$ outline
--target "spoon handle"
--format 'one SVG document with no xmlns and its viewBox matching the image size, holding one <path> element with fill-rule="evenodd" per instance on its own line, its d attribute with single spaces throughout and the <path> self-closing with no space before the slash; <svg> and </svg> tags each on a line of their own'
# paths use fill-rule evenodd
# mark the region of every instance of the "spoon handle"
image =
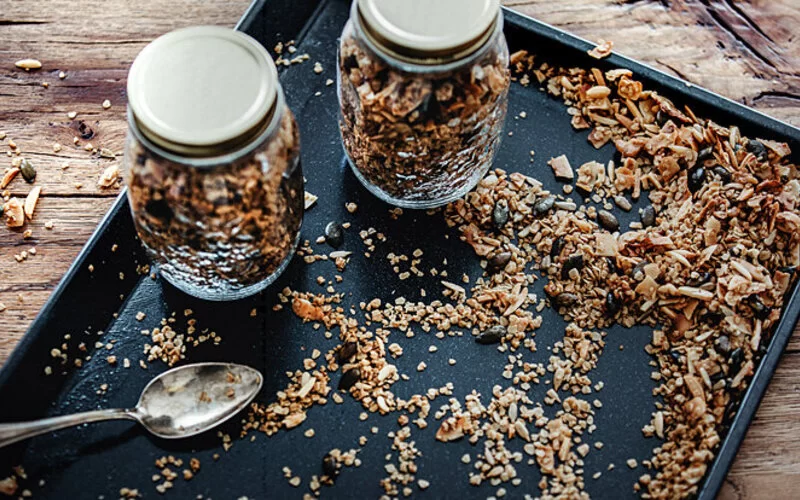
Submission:
<svg viewBox="0 0 800 500">
<path fill-rule="evenodd" d="M 52 431 L 81 424 L 100 421 L 121 419 L 138 420 L 134 410 L 118 409 L 104 409 L 31 421 L 14 423 L 0 424 L 0 448 L 4 447 L 21 440 Z"/>
</svg>

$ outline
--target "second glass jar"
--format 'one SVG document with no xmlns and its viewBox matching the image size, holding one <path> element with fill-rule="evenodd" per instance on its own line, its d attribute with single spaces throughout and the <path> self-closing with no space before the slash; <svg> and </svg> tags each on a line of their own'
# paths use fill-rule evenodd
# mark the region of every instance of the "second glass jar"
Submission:
<svg viewBox="0 0 800 500">
<path fill-rule="evenodd" d="M 400 207 L 425 209 L 443 205 L 461 197 L 476 185 L 490 167 L 499 145 L 506 113 L 510 77 L 508 67 L 509 54 L 502 28 L 502 14 L 498 6 L 492 15 L 494 19 L 477 47 L 465 55 L 446 51 L 433 55 L 424 52 L 412 53 L 389 43 L 373 30 L 358 7 L 375 2 L 357 0 L 353 5 L 351 16 L 342 33 L 339 52 L 338 90 L 341 109 L 340 125 L 344 147 L 354 173 L 366 188 L 379 198 Z M 427 1 L 411 8 L 425 8 Z"/>
</svg>

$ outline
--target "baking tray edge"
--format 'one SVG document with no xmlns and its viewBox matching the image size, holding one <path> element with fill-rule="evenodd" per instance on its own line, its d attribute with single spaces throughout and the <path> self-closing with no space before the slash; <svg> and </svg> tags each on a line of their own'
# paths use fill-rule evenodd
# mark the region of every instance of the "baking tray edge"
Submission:
<svg viewBox="0 0 800 500">
<path fill-rule="evenodd" d="M 740 407 L 701 487 L 698 497 L 712 499 L 718 493 L 762 399 L 800 316 L 800 295 L 796 285 L 772 338 L 767 353 L 762 359 L 740 403 Z M 693 101 L 698 101 L 709 107 L 718 108 L 738 119 L 751 124 L 792 143 L 795 149 L 800 143 L 800 129 L 775 119 L 730 99 L 614 52 L 602 63 L 626 68 L 667 88 L 670 92 Z M 123 189 L 54 290 L 13 351 L 0 371 L 0 387 L 9 384 L 21 361 L 24 353 L 37 337 L 44 334 L 52 310 L 60 299 L 68 285 L 83 266 L 94 250 L 95 244 L 120 213 L 127 206 L 126 189 Z M 595 44 L 557 28 L 504 7 L 505 21 L 583 53 L 595 46 Z M 259 11 L 276 3 L 291 3 L 284 1 L 254 0 L 236 25 L 236 29 L 247 30 Z M 314 7 L 297 13 L 297 2 L 293 2 L 296 14 L 308 13 L 305 20 L 314 19 L 317 11 L 325 6 L 329 0 L 318 2 L 306 2 Z M 296 37 L 302 38 L 302 31 Z"/>
</svg>

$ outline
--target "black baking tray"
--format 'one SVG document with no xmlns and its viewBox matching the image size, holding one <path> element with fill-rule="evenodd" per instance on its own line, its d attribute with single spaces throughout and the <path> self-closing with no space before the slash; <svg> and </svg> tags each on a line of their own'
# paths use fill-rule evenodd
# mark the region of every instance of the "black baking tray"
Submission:
<svg viewBox="0 0 800 500">
<path fill-rule="evenodd" d="M 125 194 L 119 197 L 0 372 L 0 421 L 8 422 L 100 408 L 132 406 L 150 377 L 168 368 L 159 361 L 142 370 L 138 364 L 146 338 L 138 331 L 156 326 L 158 320 L 174 310 L 180 326 L 185 308 L 192 308 L 199 327 L 217 331 L 224 339 L 218 347 L 206 343 L 189 351 L 186 362 L 230 360 L 255 366 L 266 374 L 260 401 L 271 402 L 287 382 L 285 372 L 302 368 L 302 361 L 314 347 L 324 352 L 336 345 L 309 324 L 302 324 L 288 309 L 273 313 L 277 292 L 284 287 L 322 292 L 315 278 L 336 273 L 331 262 L 308 265 L 296 257 L 282 278 L 264 293 L 235 303 L 209 303 L 187 297 L 161 281 L 135 271 L 147 261 L 134 231 Z M 15 465 L 24 465 L 28 478 L 21 483 L 38 498 L 116 498 L 121 487 L 137 488 L 144 499 L 160 497 L 151 481 L 156 457 L 200 458 L 201 470 L 191 482 L 178 479 L 169 494 L 181 498 L 297 498 L 305 492 L 311 475 L 321 473 L 321 459 L 331 448 L 360 448 L 361 467 L 345 469 L 334 487 L 322 488 L 326 498 L 380 497 L 386 454 L 392 452 L 388 432 L 397 429 L 396 415 L 359 420 L 361 405 L 347 396 L 345 404 L 312 408 L 304 425 L 268 438 L 256 432 L 255 439 L 236 440 L 240 426 L 235 420 L 220 429 L 235 438 L 233 448 L 223 453 L 216 431 L 181 441 L 155 439 L 131 423 L 103 423 L 60 431 L 0 450 L 0 479 Z M 281 82 L 301 127 L 303 167 L 308 189 L 320 199 L 305 215 L 302 238 L 314 241 L 329 220 L 352 223 L 343 247 L 356 253 L 336 289 L 347 294 L 345 306 L 378 297 L 386 301 L 401 296 L 418 300 L 421 287 L 428 291 L 427 301 L 439 296 L 439 278 L 399 281 L 385 257 L 388 252 L 411 254 L 416 247 L 424 249 L 426 262 L 448 270 L 449 276 L 480 275 L 479 260 L 440 216 L 407 210 L 397 221 L 389 216 L 390 207 L 370 196 L 347 168 L 339 139 L 336 89 L 325 82 L 335 78 L 337 38 L 349 14 L 348 0 L 262 0 L 254 2 L 237 26 L 271 48 L 279 41 L 297 40 L 298 52 L 312 56 L 308 63 L 281 70 Z M 585 461 L 586 490 L 595 498 L 634 498 L 633 484 L 647 470 L 626 467 L 627 458 L 648 459 L 658 440 L 641 436 L 654 408 L 648 355 L 644 351 L 651 329 L 614 327 L 608 330 L 607 345 L 592 378 L 606 383 L 598 397 L 605 404 L 596 414 L 597 431 L 587 440 L 604 442 L 603 450 L 592 450 Z M 726 125 L 738 125 L 744 134 L 788 142 L 794 151 L 800 151 L 800 130 L 619 55 L 598 61 L 585 55 L 591 43 L 505 9 L 505 31 L 512 51 L 525 48 L 558 65 L 631 69 L 646 86 L 691 107 L 696 114 Z M 551 157 L 566 153 L 573 164 L 615 158 L 613 145 L 595 151 L 586 140 L 586 132 L 573 131 L 564 105 L 533 86 L 526 89 L 514 83 L 511 89 L 507 130 L 495 166 L 532 175 L 552 189 L 560 190 L 545 162 Z M 405 354 L 394 363 L 412 378 L 393 387 L 401 397 L 453 381 L 457 398 L 475 389 L 484 394 L 505 381 L 499 376 L 507 356 L 490 347 L 477 345 L 467 336 L 442 339 L 418 334 L 413 340 L 397 333 L 391 338 L 402 345 Z M 700 498 L 713 498 L 719 490 L 800 314 L 800 302 L 795 291 L 700 490 Z M 459 462 L 462 455 L 479 451 L 466 441 L 444 444 L 433 439 L 437 423 L 429 416 L 430 427 L 411 433 L 423 455 L 418 461 L 418 478 L 430 481 L 430 488 L 415 495 L 439 498 L 484 497 L 495 494 L 495 488 L 468 486 L 470 467 Z M 535 333 L 540 352 L 526 355 L 534 362 L 546 360 L 551 346 L 562 337 L 565 323 L 553 310 L 543 310 L 544 326 Z M 80 368 L 57 366 L 49 351 L 67 341 L 71 359 L 82 341 L 93 358 Z M 538 496 L 538 468 L 519 464 L 521 486 L 505 485 L 509 497 Z M 371 226 L 388 236 L 368 260 L 357 232 Z M 303 486 L 294 489 L 282 475 L 284 465 L 303 478 Z M 547 385 L 531 388 L 531 399 L 541 400 Z M 430 366 L 422 377 L 414 370 L 421 358 Z M 345 210 L 346 201 L 360 206 L 354 215 Z M 325 68 L 320 76 L 311 71 L 315 60 Z M 634 212 L 617 214 L 625 227 Z M 111 350 L 94 348 L 97 341 L 114 344 Z M 542 298 L 544 280 L 538 280 L 534 291 Z M 104 359 L 111 353 L 120 361 L 113 367 Z M 317 432 L 311 440 L 302 434 L 311 427 Z M 131 359 L 131 369 L 120 366 L 125 357 Z M 522 447 L 516 439 L 508 444 L 514 451 Z M 134 318 L 140 310 L 148 316 L 141 322 Z M 440 348 L 434 355 L 427 351 L 432 343 Z M 365 447 L 358 444 L 360 435 L 369 438 Z M 340 374 L 333 373 L 331 384 L 335 388 Z M 45 366 L 55 367 L 53 375 L 45 375 Z M 595 471 L 604 472 L 597 481 L 590 478 Z"/>
</svg>

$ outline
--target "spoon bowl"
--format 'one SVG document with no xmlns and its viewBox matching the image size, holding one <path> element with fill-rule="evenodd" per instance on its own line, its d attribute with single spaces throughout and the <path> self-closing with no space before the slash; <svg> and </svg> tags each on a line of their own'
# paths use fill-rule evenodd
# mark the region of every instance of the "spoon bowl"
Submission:
<svg viewBox="0 0 800 500">
<path fill-rule="evenodd" d="M 170 439 L 188 437 L 201 433 L 226 421 L 243 409 L 259 392 L 263 383 L 263 378 L 260 372 L 247 366 L 223 363 L 200 363 L 176 368 L 168 371 L 155 378 L 145 387 L 135 410 L 139 422 L 153 434 L 160 437 Z"/>
<path fill-rule="evenodd" d="M 0 424 L 0 448 L 37 435 L 76 425 L 107 420 L 125 419 L 137 421 L 153 434 L 161 438 L 174 439 L 192 436 L 208 430 L 228 420 L 248 405 L 261 389 L 263 378 L 260 372 L 250 367 L 228 363 L 198 363 L 171 369 L 152 380 L 144 389 L 136 407 L 132 409 L 106 409 L 42 419 L 37 421 Z"/>
</svg>

